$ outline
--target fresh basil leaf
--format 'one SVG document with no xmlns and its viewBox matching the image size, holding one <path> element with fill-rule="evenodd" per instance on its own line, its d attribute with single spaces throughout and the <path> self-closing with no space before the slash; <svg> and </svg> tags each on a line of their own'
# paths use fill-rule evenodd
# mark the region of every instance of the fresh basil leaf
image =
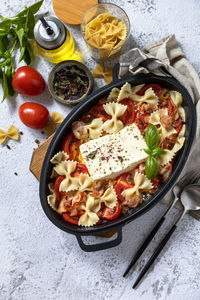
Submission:
<svg viewBox="0 0 200 300">
<path fill-rule="evenodd" d="M 23 44 L 24 30 L 25 29 L 21 28 L 17 30 L 15 30 L 15 31 L 19 40 L 21 48 Z"/>
<path fill-rule="evenodd" d="M 158 166 L 159 168 L 157 160 L 154 157 L 150 156 L 149 156 L 146 161 L 145 169 L 145 173 L 147 177 L 147 178 L 151 180 L 155 178 L 158 172 Z"/>
<path fill-rule="evenodd" d="M 1 22 L 0 23 L 0 29 L 4 29 L 2 28 L 6 29 L 9 28 L 12 24 L 12 20 L 10 19 L 6 19 Z"/>
<path fill-rule="evenodd" d="M 37 2 L 29 7 L 24 9 L 24 10 L 17 14 L 16 16 L 24 16 L 27 12 L 28 9 L 33 13 L 31 14 L 35 14 L 40 8 L 43 2 L 43 0 L 42 0 L 38 2 Z"/>
<path fill-rule="evenodd" d="M 27 65 L 31 65 L 33 62 L 34 58 L 34 54 L 31 46 L 29 42 L 27 41 L 29 40 L 26 40 L 25 49 L 23 57 L 23 59 Z"/>
<path fill-rule="evenodd" d="M 19 28 L 23 26 L 24 23 L 25 25 L 26 21 L 26 16 L 19 16 L 21 17 L 17 17 L 13 19 L 12 18 L 12 23 L 18 26 L 16 27 Z"/>
<path fill-rule="evenodd" d="M 9 44 L 7 36 L 3 36 L 0 40 L 0 52 L 1 50 L 3 54 L 4 52 L 8 47 L 8 43 Z"/>
<path fill-rule="evenodd" d="M 27 40 L 25 47 L 26 48 L 25 50 L 25 54 L 23 55 L 26 55 L 26 61 L 24 61 L 28 64 L 26 65 L 32 65 L 34 59 L 34 55 L 30 42 Z"/>
<path fill-rule="evenodd" d="M 7 83 L 8 89 L 8 93 L 11 97 L 12 96 L 15 94 L 15 90 L 13 88 L 12 83 L 13 71 L 13 67 L 11 65 L 7 68 L 6 73 Z"/>
<path fill-rule="evenodd" d="M 3 72 L 1 68 L 0 71 L 0 79 L 3 79 Z"/>
<path fill-rule="evenodd" d="M 145 135 L 145 140 L 147 145 L 149 149 L 155 149 L 157 146 L 159 141 L 159 137 L 157 127 L 154 125 L 150 125 L 147 129 Z"/>
<path fill-rule="evenodd" d="M 20 48 L 20 55 L 19 62 L 21 62 L 24 58 L 25 47 L 24 46 Z"/>
<path fill-rule="evenodd" d="M 2 86 L 3 90 L 3 96 L 2 103 L 8 95 L 8 87 L 6 75 L 4 70 L 3 72 Z"/>
<path fill-rule="evenodd" d="M 42 0 L 38 2 L 37 2 L 29 7 L 30 12 L 33 14 L 37 13 L 41 6 L 43 2 L 43 0 Z"/>
<path fill-rule="evenodd" d="M 34 34 L 33 32 L 35 24 L 35 19 L 33 14 L 30 9 L 28 9 L 27 18 L 26 16 L 26 21 L 25 32 L 27 33 L 28 37 L 28 38 L 32 39 L 34 38 Z"/>
<path fill-rule="evenodd" d="M 152 151 L 151 149 L 143 149 L 147 154 L 151 155 Z"/>
<path fill-rule="evenodd" d="M 155 148 L 157 149 L 153 149 L 151 155 L 154 156 L 158 156 L 164 153 L 165 151 L 161 148 Z"/>
</svg>

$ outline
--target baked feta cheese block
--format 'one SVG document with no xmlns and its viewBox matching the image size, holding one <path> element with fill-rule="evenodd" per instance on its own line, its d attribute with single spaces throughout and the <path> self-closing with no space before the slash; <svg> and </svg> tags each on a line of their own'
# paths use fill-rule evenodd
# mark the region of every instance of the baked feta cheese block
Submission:
<svg viewBox="0 0 200 300">
<path fill-rule="evenodd" d="M 80 150 L 83 160 L 86 165 L 88 169 L 89 173 L 93 180 L 110 179 L 115 178 L 121 174 L 129 171 L 135 168 L 139 164 L 144 161 L 145 161 L 148 156 L 143 149 L 148 148 L 144 139 L 140 131 L 135 123 L 125 127 L 116 134 L 112 134 L 106 135 L 97 139 L 91 140 L 85 143 L 80 145 Z"/>
</svg>

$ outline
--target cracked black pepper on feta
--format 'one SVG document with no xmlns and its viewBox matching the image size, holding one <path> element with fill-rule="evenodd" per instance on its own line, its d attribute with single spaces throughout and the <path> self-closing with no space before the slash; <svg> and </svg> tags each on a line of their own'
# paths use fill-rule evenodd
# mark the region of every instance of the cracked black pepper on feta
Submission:
<svg viewBox="0 0 200 300">
<path fill-rule="evenodd" d="M 95 180 L 106 179 L 114 178 L 125 172 L 129 171 L 142 162 L 146 159 L 148 155 L 142 150 L 148 147 L 141 133 L 136 124 L 132 124 L 127 126 L 117 133 L 104 136 L 97 139 L 88 141 L 80 146 L 80 150 L 83 160 L 87 167 L 91 177 Z"/>
</svg>

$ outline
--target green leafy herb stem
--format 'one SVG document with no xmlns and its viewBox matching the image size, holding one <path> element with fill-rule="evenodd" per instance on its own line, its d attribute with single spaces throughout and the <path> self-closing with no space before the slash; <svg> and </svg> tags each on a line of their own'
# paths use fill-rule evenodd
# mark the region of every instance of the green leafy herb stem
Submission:
<svg viewBox="0 0 200 300">
<path fill-rule="evenodd" d="M 151 180 L 155 178 L 158 172 L 158 170 L 159 166 L 156 157 L 164 153 L 164 151 L 162 148 L 158 147 L 159 141 L 159 136 L 157 127 L 154 125 L 150 125 L 147 129 L 145 135 L 145 140 L 148 147 L 148 149 L 144 149 L 144 150 L 149 156 L 146 161 L 145 170 L 145 171 L 147 178 Z"/>
<path fill-rule="evenodd" d="M 32 47 L 30 41 L 34 36 L 33 31 L 35 24 L 35 20 L 34 15 L 40 8 L 44 0 L 42 0 L 26 8 L 21 12 L 15 16 L 10 18 L 5 18 L 0 15 L 0 19 L 2 19 L 2 22 L 0 22 L 0 79 L 2 84 L 3 92 L 3 98 L 2 100 L 3 102 L 8 95 L 13 96 L 15 92 L 12 86 L 12 79 L 15 73 L 15 69 L 13 65 L 14 50 L 20 48 L 20 55 L 19 62 L 23 60 L 27 65 L 31 65 L 34 59 L 34 55 Z"/>
</svg>

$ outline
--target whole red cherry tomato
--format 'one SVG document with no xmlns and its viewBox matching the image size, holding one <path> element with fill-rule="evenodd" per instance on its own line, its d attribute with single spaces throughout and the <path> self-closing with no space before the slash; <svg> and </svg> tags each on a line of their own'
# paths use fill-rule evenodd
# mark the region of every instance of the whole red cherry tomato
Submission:
<svg viewBox="0 0 200 300">
<path fill-rule="evenodd" d="M 42 105 L 37 103 L 31 102 L 26 102 L 19 107 L 19 116 L 22 122 L 27 126 L 34 129 L 40 129 L 44 127 L 47 122 L 49 118 L 49 113 L 47 109 Z"/>
<path fill-rule="evenodd" d="M 18 93 L 29 96 L 33 96 L 38 95 L 44 91 L 45 87 L 45 82 L 41 74 L 33 68 L 29 66 L 24 66 L 19 68 L 18 68 L 12 80 L 12 85 L 13 87 Z"/>
</svg>

